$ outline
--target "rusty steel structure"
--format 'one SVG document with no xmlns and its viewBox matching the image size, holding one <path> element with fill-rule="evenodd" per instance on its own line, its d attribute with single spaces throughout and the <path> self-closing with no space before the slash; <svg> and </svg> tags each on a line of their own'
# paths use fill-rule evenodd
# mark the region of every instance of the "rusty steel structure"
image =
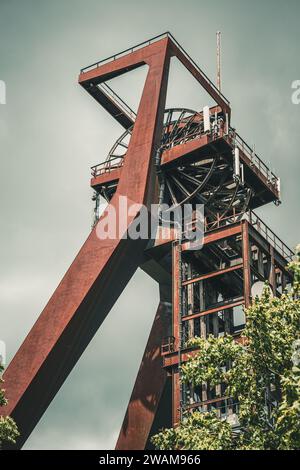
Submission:
<svg viewBox="0 0 300 470">
<path fill-rule="evenodd" d="M 280 203 L 280 181 L 232 127 L 230 103 L 178 43 L 169 32 L 80 70 L 79 83 L 123 128 L 123 132 L 112 148 L 104 162 L 92 167 L 91 185 L 96 203 L 95 218 L 92 231 L 56 290 L 5 372 L 5 386 L 9 402 L 6 412 L 15 419 L 20 429 L 20 435 L 16 447 L 22 446 L 139 266 L 159 284 L 160 300 L 115 449 L 151 449 L 150 437 L 162 426 L 177 426 L 186 411 L 215 409 L 235 424 L 239 406 L 224 394 L 222 386 L 210 389 L 204 384 L 200 390 L 182 386 L 180 379 L 180 366 L 192 352 L 186 346 L 188 339 L 195 336 L 206 337 L 210 334 L 217 336 L 229 333 L 239 339 L 245 323 L 244 306 L 248 307 L 260 283 L 267 278 L 274 295 L 280 295 L 291 281 L 287 266 L 293 253 L 266 225 L 255 213 L 255 209 L 269 202 Z M 152 203 L 168 204 L 172 209 L 189 203 L 193 206 L 197 203 L 204 204 L 204 240 L 202 249 L 191 249 L 191 241 L 176 236 L 176 231 L 171 229 L 166 239 L 158 226 L 155 238 L 133 240 L 122 236 L 112 240 L 99 240 L 96 233 L 99 222 L 98 205 L 101 196 L 118 212 L 117 198 L 125 195 L 129 201 L 150 207 Z M 199 110 L 165 108 L 170 59 L 177 58 L 216 104 Z M 149 67 L 137 113 L 130 109 L 106 82 L 144 65 Z M 127 231 L 139 214 L 136 208 L 126 220 Z"/>
</svg>

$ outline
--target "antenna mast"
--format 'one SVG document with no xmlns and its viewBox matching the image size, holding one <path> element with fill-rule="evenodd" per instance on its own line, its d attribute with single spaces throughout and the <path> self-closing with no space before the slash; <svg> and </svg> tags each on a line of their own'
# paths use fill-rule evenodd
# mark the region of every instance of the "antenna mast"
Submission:
<svg viewBox="0 0 300 470">
<path fill-rule="evenodd" d="M 217 38 L 217 87 L 220 92 L 221 90 L 221 43 L 220 45 L 221 37 L 221 32 L 219 31 L 218 30 L 216 34 Z"/>
</svg>

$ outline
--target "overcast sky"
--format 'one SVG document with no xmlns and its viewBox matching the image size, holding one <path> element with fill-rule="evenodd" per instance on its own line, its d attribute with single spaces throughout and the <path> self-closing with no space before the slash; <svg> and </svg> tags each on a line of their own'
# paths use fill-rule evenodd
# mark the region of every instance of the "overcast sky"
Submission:
<svg viewBox="0 0 300 470">
<path fill-rule="evenodd" d="M 282 206 L 276 207 L 272 204 L 259 211 L 269 226 L 293 248 L 300 240 L 299 219 L 299 140 L 300 106 L 291 103 L 291 83 L 300 77 L 299 50 L 300 46 L 299 27 L 300 4 L 298 0 L 275 1 L 269 0 L 204 0 L 129 0 L 123 1 L 81 0 L 0 0 L 0 79 L 6 82 L 8 103 L 0 105 L 1 205 L 0 284 L 0 340 L 6 341 L 8 362 L 28 332 L 75 256 L 90 230 L 92 212 L 91 191 L 89 187 L 90 166 L 103 160 L 122 129 L 76 82 L 80 68 L 163 32 L 169 30 L 211 78 L 215 79 L 215 32 L 222 31 L 222 88 L 232 105 L 233 124 L 248 143 L 255 143 L 257 152 L 282 179 Z M 113 448 L 119 431 L 158 300 L 158 287 L 139 270 L 26 443 L 26 449 L 44 449 Z M 199 89 L 178 65 L 174 64 L 171 69 L 168 105 L 198 108 L 204 105 Z M 117 82 L 117 88 L 133 107 L 137 104 L 144 77 L 142 69 Z"/>
</svg>

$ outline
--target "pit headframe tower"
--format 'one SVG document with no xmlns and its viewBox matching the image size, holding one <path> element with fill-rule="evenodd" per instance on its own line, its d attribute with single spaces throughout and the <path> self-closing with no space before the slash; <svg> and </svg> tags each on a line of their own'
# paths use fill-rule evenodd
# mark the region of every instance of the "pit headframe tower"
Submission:
<svg viewBox="0 0 300 470">
<path fill-rule="evenodd" d="M 264 280 L 268 279 L 274 295 L 279 295 L 292 280 L 286 266 L 294 254 L 265 224 L 255 213 L 255 209 L 271 202 L 280 203 L 280 181 L 232 127 L 230 103 L 178 43 L 169 32 L 80 70 L 79 83 L 93 98 L 111 114 L 123 128 L 123 133 L 113 146 L 104 162 L 92 167 L 91 185 L 96 203 L 94 227 L 69 269 L 5 372 L 5 386 L 9 403 L 6 410 L 16 421 L 21 431 L 16 447 L 22 446 L 139 266 L 159 283 L 160 300 L 117 443 L 116 449 L 142 449 L 151 447 L 150 438 L 162 426 L 178 426 L 185 411 L 216 409 L 220 415 L 236 424 L 239 406 L 223 394 L 222 385 L 211 389 L 205 384 L 199 389 L 183 388 L 180 379 L 180 366 L 192 352 L 186 346 L 187 340 L 195 336 L 233 334 L 238 342 L 245 323 L 243 307 L 248 306 Z M 181 226 L 179 238 L 176 226 L 170 228 L 166 236 L 161 218 L 155 236 L 135 240 L 125 236 L 137 219 L 142 204 L 150 213 L 152 204 L 167 205 L 171 212 L 189 203 L 193 209 L 198 203 L 204 206 L 203 224 L 204 230 L 203 246 L 197 248 L 185 234 L 199 223 L 196 214 L 189 227 Z M 165 109 L 170 60 L 176 57 L 214 101 L 216 105 L 196 110 L 181 108 Z M 106 81 L 144 65 L 149 67 L 137 113 L 130 109 Z M 99 197 L 103 197 L 119 216 L 119 196 L 126 196 L 130 209 L 122 232 L 114 239 L 98 239 L 97 230 L 108 210 L 99 217 L 97 212 Z"/>
</svg>

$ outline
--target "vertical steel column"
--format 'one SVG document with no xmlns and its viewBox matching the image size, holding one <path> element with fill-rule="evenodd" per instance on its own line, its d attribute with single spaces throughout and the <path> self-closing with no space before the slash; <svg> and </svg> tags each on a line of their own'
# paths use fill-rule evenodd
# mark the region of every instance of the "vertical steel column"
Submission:
<svg viewBox="0 0 300 470">
<path fill-rule="evenodd" d="M 243 220 L 241 224 L 242 224 L 242 245 L 243 267 L 244 293 L 244 300 L 246 309 L 250 305 L 251 287 L 251 282 L 250 259 L 250 255 L 249 232 L 248 220 Z"/>
<path fill-rule="evenodd" d="M 274 295 L 276 295 L 276 276 L 275 265 L 274 250 L 273 246 L 270 245 L 270 258 L 271 256 L 270 263 L 270 267 L 269 282 L 272 289 Z"/>
<path fill-rule="evenodd" d="M 182 272 L 181 249 L 181 240 L 177 240 L 172 243 L 172 299 L 173 313 L 172 317 L 173 323 L 173 335 L 175 338 L 175 344 L 177 345 L 178 357 L 178 369 L 172 371 L 172 382 L 173 404 L 173 417 L 172 415 L 173 427 L 179 424 L 182 418 L 182 400 L 183 402 L 182 386 L 180 378 L 181 357 L 182 341 L 182 323 L 181 319 L 182 315 Z"/>
<path fill-rule="evenodd" d="M 169 313 L 169 292 L 164 293 L 164 289 L 160 288 L 160 301 L 149 336 L 148 340 L 135 383 L 116 445 L 116 450 L 144 450 L 155 418 L 158 411 L 160 401 L 166 384 L 167 374 L 163 367 L 162 358 L 160 352 L 163 337 L 167 335 L 168 324 L 171 320 Z"/>
</svg>

